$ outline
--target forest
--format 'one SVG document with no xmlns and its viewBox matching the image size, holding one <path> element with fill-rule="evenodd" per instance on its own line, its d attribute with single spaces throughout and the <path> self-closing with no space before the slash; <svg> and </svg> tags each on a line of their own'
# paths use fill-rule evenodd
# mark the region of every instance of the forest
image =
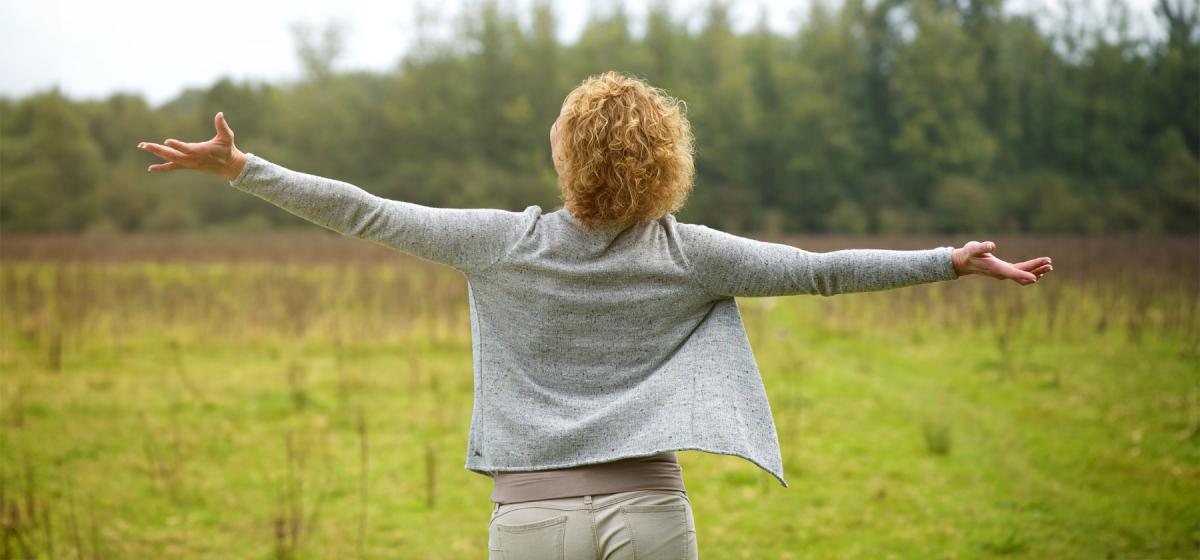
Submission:
<svg viewBox="0 0 1200 560">
<path fill-rule="evenodd" d="M 611 69 L 635 75 L 685 101 L 696 138 L 697 185 L 678 218 L 735 232 L 872 234 L 981 233 L 1195 233 L 1200 231 L 1200 8 L 1189 0 L 1159 0 L 1154 9 L 1155 34 L 1134 32 L 1128 7 L 1115 1 L 1088 17 L 1072 2 L 1055 18 L 1017 14 L 1002 0 L 848 0 L 835 4 L 814 2 L 792 33 L 772 32 L 765 15 L 742 32 L 733 24 L 728 3 L 712 2 L 700 13 L 678 13 L 662 0 L 637 19 L 620 5 L 591 17 L 576 40 L 559 40 L 557 7 L 542 2 L 523 12 L 489 1 L 458 17 L 451 34 L 420 31 L 389 72 L 339 70 L 346 34 L 338 25 L 293 33 L 304 75 L 287 83 L 220 79 L 206 87 L 188 89 L 156 108 L 139 94 L 117 92 L 102 99 L 70 99 L 55 86 L 18 99 L 0 97 L 0 231 L 257 231 L 308 226 L 302 220 L 227 187 L 215 176 L 186 172 L 146 173 L 156 158 L 134 147 L 140 141 L 211 139 L 214 113 L 222 110 L 236 132 L 238 148 L 296 170 L 351 182 L 379 196 L 442 207 L 553 208 L 561 205 L 549 156 L 548 131 L 566 94 L 587 76 Z"/>
</svg>

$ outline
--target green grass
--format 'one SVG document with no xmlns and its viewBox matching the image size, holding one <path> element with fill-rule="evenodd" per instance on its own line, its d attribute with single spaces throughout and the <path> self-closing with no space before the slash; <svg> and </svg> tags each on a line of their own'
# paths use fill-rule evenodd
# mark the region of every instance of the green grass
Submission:
<svg viewBox="0 0 1200 560">
<path fill-rule="evenodd" d="M 1027 311 L 1006 330 L 948 315 L 940 292 L 920 287 L 906 293 L 740 300 L 777 423 L 790 489 L 743 459 L 688 451 L 680 453 L 704 558 L 1191 558 L 1200 556 L 1200 367 L 1194 329 L 1157 329 L 1149 312 L 1146 332 L 1095 324 L 1104 300 L 1084 293 L 1072 299 L 1074 312 L 1051 332 L 1037 312 Z M 326 315 L 305 316 L 309 328 L 298 335 L 285 328 L 213 329 L 225 315 L 218 307 L 193 325 L 103 303 L 80 307 L 82 320 L 58 328 L 23 291 L 21 303 L 5 304 L 0 341 L 0 472 L 5 528 L 2 556 L 51 558 L 484 558 L 491 480 L 463 469 L 472 393 L 470 343 L 464 305 L 423 301 L 411 329 L 369 338 L 334 336 Z M 195 305 L 249 305 L 268 293 L 237 290 L 251 281 L 228 269 L 218 275 L 156 277 L 158 291 L 180 281 L 221 295 Z M 362 296 L 345 321 L 395 307 Z M 982 297 L 955 302 L 957 313 L 982 316 Z M 279 273 L 328 284 L 331 275 L 323 269 Z M 367 476 L 363 474 L 361 416 L 368 444 Z M 1018 301 L 1036 305 L 1042 295 L 1026 290 Z M 454 326 L 435 330 L 421 325 L 444 319 Z M 193 312 L 186 302 L 174 302 L 184 316 Z"/>
</svg>

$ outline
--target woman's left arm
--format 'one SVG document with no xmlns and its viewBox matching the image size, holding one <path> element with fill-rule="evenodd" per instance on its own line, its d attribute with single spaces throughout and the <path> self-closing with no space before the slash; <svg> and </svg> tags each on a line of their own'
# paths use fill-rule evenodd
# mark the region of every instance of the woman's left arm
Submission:
<svg viewBox="0 0 1200 560">
<path fill-rule="evenodd" d="M 376 196 L 350 183 L 291 170 L 247 152 L 245 166 L 229 185 L 259 197 L 302 218 L 345 235 L 367 240 L 428 260 L 451 266 L 464 272 L 477 272 L 496 262 L 517 242 L 534 216 L 535 206 L 527 207 L 523 213 L 495 209 L 459 209 L 430 207 Z"/>
<path fill-rule="evenodd" d="M 189 169 L 222 176 L 235 188 L 253 194 L 302 218 L 343 234 L 371 241 L 435 262 L 448 265 L 466 273 L 481 271 L 498 261 L 516 244 L 538 214 L 539 206 L 528 206 L 522 213 L 493 209 L 456 209 L 431 207 L 379 197 L 349 183 L 291 170 L 250 153 L 243 153 L 234 146 L 234 134 L 221 113 L 215 115 L 216 136 L 207 142 L 187 143 L 168 138 L 162 145 L 143 141 L 137 146 L 169 161 L 149 166 L 150 172 Z"/>
</svg>

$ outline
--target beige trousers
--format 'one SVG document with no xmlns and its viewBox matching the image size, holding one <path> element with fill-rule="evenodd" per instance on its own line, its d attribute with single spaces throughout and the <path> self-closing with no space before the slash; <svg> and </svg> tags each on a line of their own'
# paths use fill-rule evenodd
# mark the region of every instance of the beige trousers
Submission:
<svg viewBox="0 0 1200 560">
<path fill-rule="evenodd" d="M 696 529 L 691 504 L 686 492 L 670 490 L 639 490 L 625 492 L 494 505 L 489 527 L 489 560 L 698 560 Z"/>
</svg>

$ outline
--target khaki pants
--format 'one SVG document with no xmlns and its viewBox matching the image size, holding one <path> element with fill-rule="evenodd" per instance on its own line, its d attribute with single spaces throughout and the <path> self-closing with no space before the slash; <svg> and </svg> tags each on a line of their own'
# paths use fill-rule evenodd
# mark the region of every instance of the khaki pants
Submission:
<svg viewBox="0 0 1200 560">
<path fill-rule="evenodd" d="M 489 526 L 489 560 L 698 560 L 696 530 L 691 504 L 686 492 L 667 490 L 638 490 L 607 494 L 531 501 L 494 506 Z"/>
</svg>

